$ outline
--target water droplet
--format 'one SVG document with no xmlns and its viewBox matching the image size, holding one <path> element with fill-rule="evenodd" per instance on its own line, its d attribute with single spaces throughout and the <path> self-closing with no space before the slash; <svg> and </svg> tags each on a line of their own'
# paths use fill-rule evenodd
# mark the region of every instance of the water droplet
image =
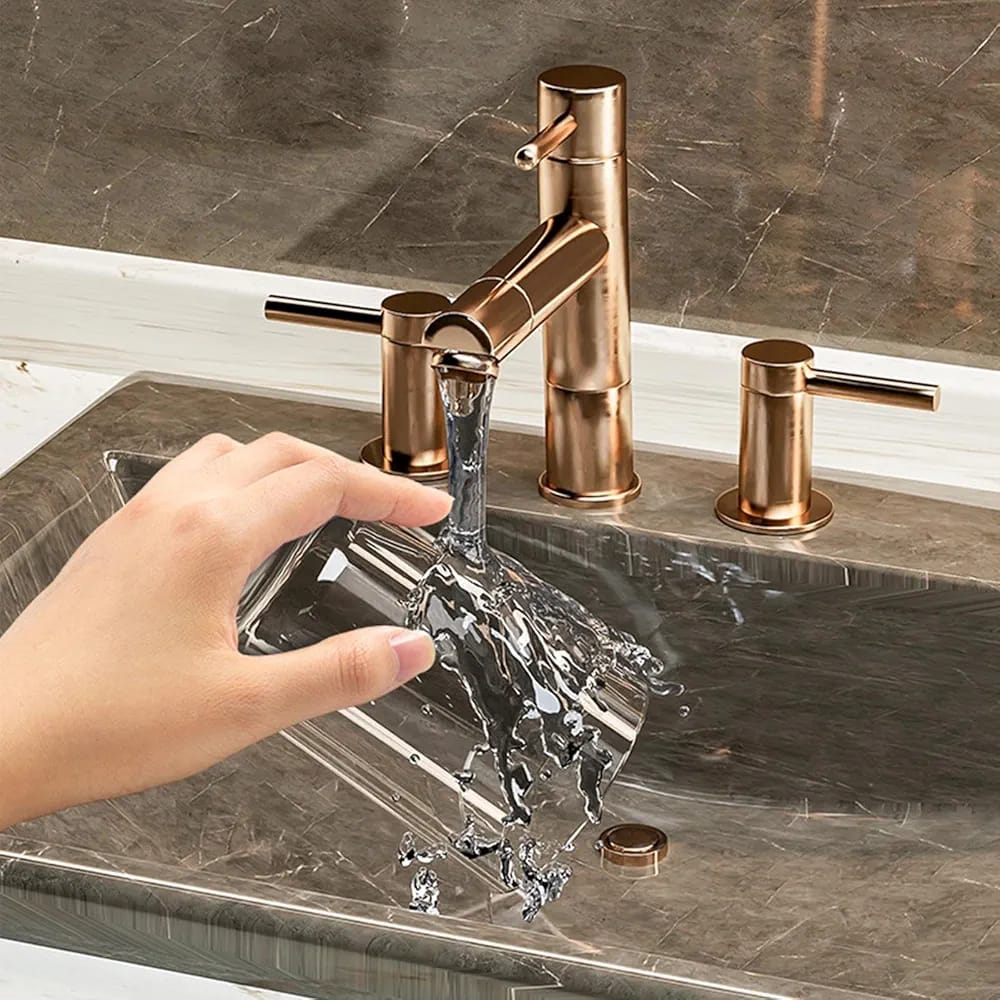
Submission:
<svg viewBox="0 0 1000 1000">
<path fill-rule="evenodd" d="M 435 872 L 429 868 L 420 868 L 414 875 L 411 885 L 411 896 L 410 909 L 434 915 L 439 914 L 438 905 L 440 894 L 438 878 Z"/>
<path fill-rule="evenodd" d="M 416 846 L 415 837 L 412 832 L 407 831 L 402 836 L 398 850 L 398 860 L 401 866 L 407 868 L 415 862 L 425 865 L 444 859 L 448 856 L 447 848 L 441 845 L 418 849 Z"/>
<path fill-rule="evenodd" d="M 649 683 L 652 693 L 664 697 L 678 697 L 684 694 L 685 690 L 684 684 L 653 675 L 649 679 Z"/>
<path fill-rule="evenodd" d="M 681 718 L 687 718 L 690 714 L 691 710 L 690 706 L 686 705 L 679 706 L 678 713 Z"/>
<path fill-rule="evenodd" d="M 500 850 L 506 841 L 497 840 L 491 837 L 487 839 L 482 838 L 476 828 L 474 818 L 470 817 L 461 833 L 452 838 L 452 845 L 462 854 L 471 860 L 495 853 Z"/>
<path fill-rule="evenodd" d="M 559 898 L 572 875 L 572 870 L 569 866 L 553 862 L 545 865 L 540 864 L 537 855 L 540 846 L 531 838 L 526 837 L 519 847 L 517 855 L 522 875 L 519 885 L 519 889 L 523 897 L 522 918 L 530 923 L 545 905 Z"/>
<path fill-rule="evenodd" d="M 517 876 L 514 850 L 510 841 L 506 838 L 501 841 L 499 849 L 500 853 L 499 870 L 502 882 L 508 889 L 516 889 L 519 883 Z"/>
<path fill-rule="evenodd" d="M 414 753 L 409 756 L 409 761 L 413 764 L 417 764 L 421 761 L 421 757 L 419 753 Z"/>
<path fill-rule="evenodd" d="M 420 712 L 425 716 L 430 717 L 433 715 L 433 710 L 431 704 L 426 703 L 421 706 Z"/>
<path fill-rule="evenodd" d="M 409 867 L 416 858 L 415 839 L 413 832 L 407 831 L 403 835 L 400 841 L 397 853 L 398 861 L 402 867 Z"/>
</svg>

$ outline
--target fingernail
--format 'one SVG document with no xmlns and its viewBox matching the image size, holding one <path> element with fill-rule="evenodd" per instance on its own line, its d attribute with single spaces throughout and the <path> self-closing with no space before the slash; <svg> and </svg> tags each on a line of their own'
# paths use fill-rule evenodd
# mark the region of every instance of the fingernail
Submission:
<svg viewBox="0 0 1000 1000">
<path fill-rule="evenodd" d="M 394 636 L 388 641 L 397 659 L 398 669 L 397 680 L 401 685 L 429 669 L 435 661 L 436 653 L 433 641 L 428 634 L 418 631 L 405 631 Z"/>
</svg>

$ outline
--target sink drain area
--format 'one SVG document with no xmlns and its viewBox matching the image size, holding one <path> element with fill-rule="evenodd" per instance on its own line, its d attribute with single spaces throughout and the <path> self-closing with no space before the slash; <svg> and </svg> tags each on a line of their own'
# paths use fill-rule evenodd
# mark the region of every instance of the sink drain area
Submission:
<svg viewBox="0 0 1000 1000">
<path fill-rule="evenodd" d="M 602 869 L 620 876 L 635 879 L 656 876 L 669 853 L 669 840 L 665 833 L 657 828 L 645 824 L 627 823 L 614 826 L 602 832 L 595 846 L 601 857 Z"/>
</svg>

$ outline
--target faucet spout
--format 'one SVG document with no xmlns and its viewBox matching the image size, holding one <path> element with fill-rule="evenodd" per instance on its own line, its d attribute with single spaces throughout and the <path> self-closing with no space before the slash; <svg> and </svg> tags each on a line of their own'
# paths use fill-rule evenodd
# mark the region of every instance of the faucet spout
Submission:
<svg viewBox="0 0 1000 1000">
<path fill-rule="evenodd" d="M 456 298 L 451 307 L 433 320 L 424 332 L 424 343 L 436 349 L 484 355 L 500 362 L 569 299 L 601 268 L 608 256 L 609 243 L 601 228 L 587 219 L 567 214 L 546 219 L 522 241 Z"/>
</svg>

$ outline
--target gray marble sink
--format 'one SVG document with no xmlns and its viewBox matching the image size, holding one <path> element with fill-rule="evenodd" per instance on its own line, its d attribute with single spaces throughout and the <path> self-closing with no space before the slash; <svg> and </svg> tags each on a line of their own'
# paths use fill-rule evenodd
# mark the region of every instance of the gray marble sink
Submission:
<svg viewBox="0 0 1000 1000">
<path fill-rule="evenodd" d="M 529 928 L 486 867 L 463 862 L 449 869 L 441 919 L 408 912 L 409 876 L 395 864 L 395 848 L 421 802 L 404 811 L 394 789 L 430 805 L 401 760 L 363 743 L 349 719 L 323 720 L 337 757 L 329 767 L 277 736 L 186 782 L 21 825 L 0 838 L 0 934 L 324 997 L 510 997 L 527 987 L 568 997 L 930 997 L 953 1000 L 1000 996 L 1000 740 L 1000 592 L 987 580 L 928 574 L 910 553 L 910 569 L 893 567 L 891 539 L 858 547 L 854 562 L 728 538 L 691 515 L 686 499 L 705 492 L 712 466 L 645 455 L 646 496 L 627 517 L 595 519 L 542 507 L 532 490 L 536 444 L 529 438 L 497 434 L 493 451 L 492 543 L 678 664 L 684 698 L 652 699 L 636 748 L 608 795 L 606 821 L 648 821 L 668 832 L 672 853 L 658 878 L 628 882 L 602 869 L 587 834 L 578 843 L 566 895 Z M 107 451 L 168 456 L 211 429 L 246 439 L 274 428 L 296 433 L 350 454 L 371 434 L 373 415 L 300 401 L 271 399 L 200 387 L 138 381 L 112 394 L 0 481 L 0 507 L 8 533 L 0 542 L 0 629 L 49 581 L 76 545 L 122 501 L 104 457 Z M 923 509 L 928 524 L 957 513 L 932 503 Z"/>
</svg>

